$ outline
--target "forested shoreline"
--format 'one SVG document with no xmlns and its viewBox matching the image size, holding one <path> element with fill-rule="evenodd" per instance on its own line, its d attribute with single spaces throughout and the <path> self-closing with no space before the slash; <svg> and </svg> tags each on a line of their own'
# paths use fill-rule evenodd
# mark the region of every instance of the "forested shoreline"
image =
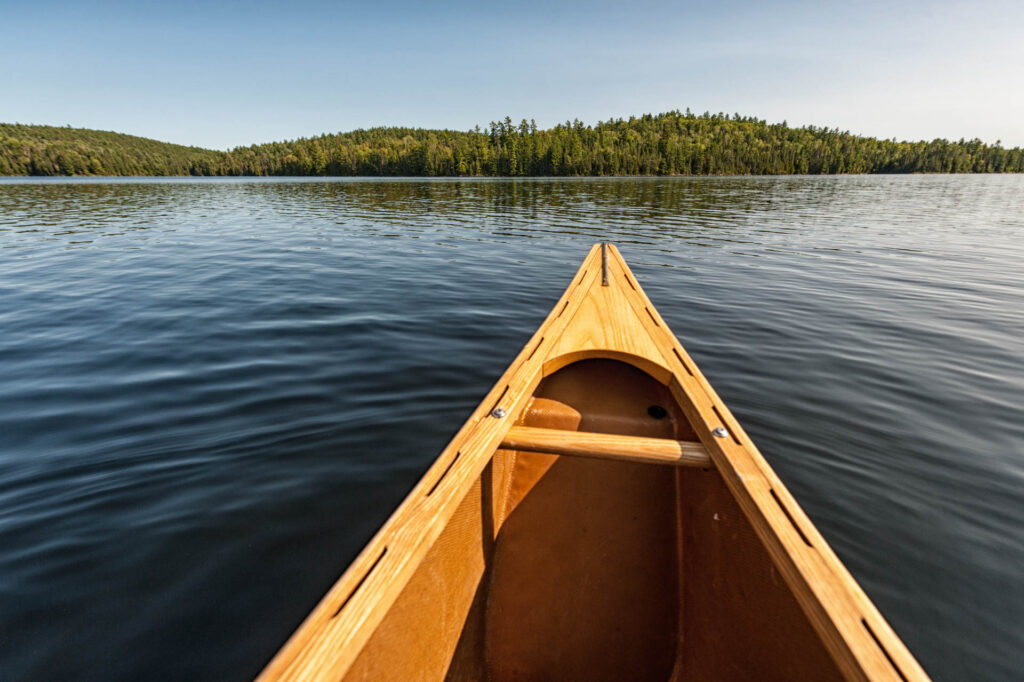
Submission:
<svg viewBox="0 0 1024 682">
<path fill-rule="evenodd" d="M 539 129 L 531 120 L 515 124 L 509 118 L 469 132 L 385 127 L 235 148 L 227 152 L 172 144 L 118 133 L 74 128 L 0 123 L 0 175 L 67 176 L 534 176 L 725 175 L 876 173 L 953 173 L 1024 172 L 1024 149 L 985 144 L 979 140 L 898 142 L 810 126 L 796 128 L 739 115 L 693 114 L 688 110 L 605 121 L 592 125 L 570 120 L 550 129 Z"/>
</svg>

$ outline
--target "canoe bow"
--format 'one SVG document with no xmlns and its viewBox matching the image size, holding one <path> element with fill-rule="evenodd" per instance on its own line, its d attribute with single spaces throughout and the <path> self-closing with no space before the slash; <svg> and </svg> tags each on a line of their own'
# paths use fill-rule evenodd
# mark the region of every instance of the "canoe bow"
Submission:
<svg viewBox="0 0 1024 682">
<path fill-rule="evenodd" d="M 595 244 L 551 313 L 412 491 L 260 675 L 261 680 L 343 679 L 444 531 L 497 452 L 516 448 L 582 457 L 602 457 L 711 468 L 718 473 L 843 678 L 850 680 L 927 680 L 927 675 L 837 558 L 662 319 L 613 245 Z M 540 382 L 570 365 L 596 359 L 610 360 L 636 368 L 666 387 L 682 409 L 695 437 L 690 441 L 574 433 L 567 437 L 521 424 Z M 387 678 L 387 669 L 377 667 L 376 675 Z"/>
</svg>

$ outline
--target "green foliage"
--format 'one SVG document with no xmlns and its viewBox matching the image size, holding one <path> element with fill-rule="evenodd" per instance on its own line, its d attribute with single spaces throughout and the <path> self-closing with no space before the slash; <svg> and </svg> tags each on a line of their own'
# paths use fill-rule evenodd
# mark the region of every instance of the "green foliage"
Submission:
<svg viewBox="0 0 1024 682">
<path fill-rule="evenodd" d="M 813 126 L 794 128 L 736 114 L 693 114 L 688 110 L 605 121 L 590 127 L 577 120 L 539 131 L 533 121 L 516 124 L 509 118 L 469 132 L 404 128 L 378 128 L 237 148 L 226 153 L 168 144 L 126 135 L 79 129 L 0 124 L 0 175 L 253 175 L 392 176 L 565 176 L 999 172 L 1024 172 L 1024 150 L 984 144 L 979 140 L 901 142 L 877 139 Z"/>
<path fill-rule="evenodd" d="M 223 159 L 222 152 L 165 143 L 145 138 L 110 132 L 76 128 L 12 124 L 0 124 L 0 175 L 60 176 L 65 175 L 154 176 L 204 175 L 215 174 Z"/>
</svg>

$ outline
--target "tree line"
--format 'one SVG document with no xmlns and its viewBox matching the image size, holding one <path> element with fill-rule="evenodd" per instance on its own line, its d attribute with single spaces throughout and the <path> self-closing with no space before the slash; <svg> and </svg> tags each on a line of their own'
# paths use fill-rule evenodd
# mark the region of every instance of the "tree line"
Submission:
<svg viewBox="0 0 1024 682">
<path fill-rule="evenodd" d="M 199 175 L 223 162 L 223 152 L 166 143 L 146 138 L 111 132 L 77 128 L 0 123 L 0 175 L 61 176 L 166 176 Z"/>
<path fill-rule="evenodd" d="M 859 136 L 833 129 L 810 126 L 795 128 L 737 114 L 695 114 L 687 110 L 586 124 L 576 120 L 539 130 L 533 121 L 514 122 L 509 118 L 469 131 L 384 127 L 237 148 L 224 152 L 164 143 L 138 137 L 93 130 L 0 123 L 0 175 L 159 175 L 304 176 L 562 176 L 898 173 L 959 173 L 1024 172 L 1024 150 L 973 140 L 898 141 Z"/>
</svg>

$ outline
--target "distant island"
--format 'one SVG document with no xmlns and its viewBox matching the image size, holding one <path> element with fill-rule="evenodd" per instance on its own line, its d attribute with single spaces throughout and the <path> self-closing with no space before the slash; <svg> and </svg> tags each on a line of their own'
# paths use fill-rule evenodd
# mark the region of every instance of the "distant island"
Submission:
<svg viewBox="0 0 1024 682">
<path fill-rule="evenodd" d="M 173 144 L 112 132 L 40 125 L 0 124 L 0 176 L 599 176 L 625 176 L 889 173 L 1024 173 L 1024 149 L 984 144 L 980 140 L 896 142 L 811 126 L 795 128 L 737 114 L 694 114 L 687 110 L 586 124 L 576 120 L 544 130 L 525 120 L 516 126 L 510 118 L 470 131 L 383 127 L 236 148 L 226 152 Z"/>
</svg>

